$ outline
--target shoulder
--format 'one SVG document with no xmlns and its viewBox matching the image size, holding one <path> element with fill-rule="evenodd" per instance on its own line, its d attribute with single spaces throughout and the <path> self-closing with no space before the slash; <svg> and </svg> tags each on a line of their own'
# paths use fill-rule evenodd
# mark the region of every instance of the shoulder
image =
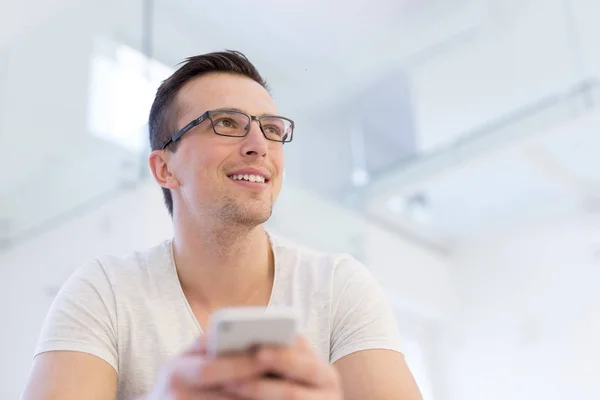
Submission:
<svg viewBox="0 0 600 400">
<path fill-rule="evenodd" d="M 128 293 L 130 289 L 135 288 L 140 289 L 153 282 L 160 281 L 170 270 L 172 263 L 171 241 L 169 240 L 151 248 L 122 255 L 101 255 L 81 265 L 73 271 L 71 275 L 63 285 L 61 291 L 79 291 L 86 288 L 95 292 Z"/>
<path fill-rule="evenodd" d="M 287 239 L 279 237 L 271 236 L 271 241 L 277 262 L 287 266 L 298 270 L 298 273 L 319 276 L 321 277 L 328 276 L 333 279 L 334 283 L 341 284 L 351 279 L 372 279 L 372 275 L 366 266 L 351 255 L 345 253 L 327 252 L 320 251 L 297 244 Z"/>
<path fill-rule="evenodd" d="M 95 261 L 96 266 L 101 269 L 111 283 L 117 283 L 129 280 L 134 280 L 141 284 L 140 279 L 147 275 L 154 274 L 169 270 L 173 264 L 171 240 L 167 240 L 151 248 L 120 255 L 112 255 L 108 254 L 99 256 Z"/>
</svg>

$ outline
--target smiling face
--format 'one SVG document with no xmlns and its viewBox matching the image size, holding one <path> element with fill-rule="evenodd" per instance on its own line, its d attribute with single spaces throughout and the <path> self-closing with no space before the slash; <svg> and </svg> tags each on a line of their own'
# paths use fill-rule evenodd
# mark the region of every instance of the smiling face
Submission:
<svg viewBox="0 0 600 400">
<path fill-rule="evenodd" d="M 271 214 L 272 208 L 281 188 L 284 163 L 283 144 L 265 138 L 257 121 L 252 121 L 248 134 L 244 137 L 218 136 L 214 131 L 208 118 L 179 139 L 177 151 L 155 150 L 150 157 L 151 168 L 157 181 L 164 187 L 170 189 L 173 197 L 175 212 L 185 217 L 198 217 L 207 216 L 227 222 L 247 226 L 255 226 L 266 221 Z M 183 86 L 176 98 L 178 112 L 177 129 L 180 129 L 209 110 L 236 109 L 251 115 L 277 115 L 277 110 L 269 93 L 257 82 L 244 76 L 225 73 L 211 73 L 194 79 Z M 215 113 L 213 122 L 227 127 L 230 121 L 218 119 Z"/>
</svg>

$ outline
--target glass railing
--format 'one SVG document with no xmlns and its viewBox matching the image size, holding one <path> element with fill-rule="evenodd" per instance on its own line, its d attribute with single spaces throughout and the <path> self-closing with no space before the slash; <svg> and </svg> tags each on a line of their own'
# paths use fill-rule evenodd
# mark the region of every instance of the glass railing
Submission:
<svg viewBox="0 0 600 400">
<path fill-rule="evenodd" d="M 547 96 L 475 129 L 460 135 L 451 142 L 403 159 L 396 164 L 374 176 L 371 182 L 359 191 L 361 196 L 366 199 L 395 192 L 400 192 L 402 188 L 413 186 L 428 179 L 439 172 L 475 158 L 480 155 L 499 150 L 514 143 L 546 133 L 553 128 L 558 128 L 567 121 L 600 109 L 600 79 L 590 78 L 574 85 L 566 90 Z"/>
<path fill-rule="evenodd" d="M 95 207 L 125 190 L 136 186 L 147 177 L 144 158 L 147 152 L 146 118 L 158 81 L 169 74 L 169 68 L 144 56 L 144 6 L 143 2 L 81 1 L 45 10 L 23 29 L 15 32 L 10 41 L 1 46 L 2 74 L 0 78 L 0 138 L 7 155 L 2 162 L 2 184 L 0 188 L 0 247 L 6 247 L 58 225 Z"/>
</svg>

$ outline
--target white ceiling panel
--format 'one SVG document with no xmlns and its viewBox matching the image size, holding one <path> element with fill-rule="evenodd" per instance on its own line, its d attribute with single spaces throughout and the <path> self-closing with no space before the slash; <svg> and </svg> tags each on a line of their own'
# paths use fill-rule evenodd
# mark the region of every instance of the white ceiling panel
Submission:
<svg viewBox="0 0 600 400">
<path fill-rule="evenodd" d="M 536 215 L 542 216 L 555 211 L 567 208 L 575 209 L 581 204 L 577 194 L 565 191 L 565 187 L 542 172 L 532 167 L 524 156 L 516 154 L 484 159 L 478 162 L 466 165 L 455 172 L 431 183 L 424 188 L 423 192 L 428 200 L 431 214 L 432 226 L 443 235 L 451 238 L 462 237 L 509 224 L 515 225 Z"/>
</svg>

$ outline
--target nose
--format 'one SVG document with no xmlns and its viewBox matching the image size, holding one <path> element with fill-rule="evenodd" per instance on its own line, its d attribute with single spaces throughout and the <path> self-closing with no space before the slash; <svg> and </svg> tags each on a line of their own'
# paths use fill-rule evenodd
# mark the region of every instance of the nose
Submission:
<svg viewBox="0 0 600 400">
<path fill-rule="evenodd" d="M 242 143 L 241 149 L 242 155 L 247 156 L 266 157 L 268 150 L 268 140 L 264 136 L 260 128 L 258 120 L 252 120 L 250 123 L 250 128 L 248 133 L 244 139 Z"/>
</svg>

